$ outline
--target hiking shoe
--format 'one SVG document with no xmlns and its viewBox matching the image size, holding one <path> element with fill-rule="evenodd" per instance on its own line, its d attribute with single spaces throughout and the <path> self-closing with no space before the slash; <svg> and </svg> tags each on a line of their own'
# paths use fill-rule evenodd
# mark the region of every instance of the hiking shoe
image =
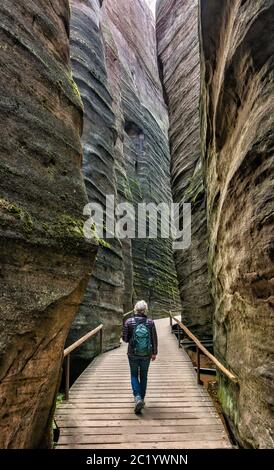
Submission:
<svg viewBox="0 0 274 470">
<path fill-rule="evenodd" d="M 143 398 L 142 400 L 142 408 L 146 407 L 145 406 L 145 402 Z"/>
<path fill-rule="evenodd" d="M 140 413 L 143 407 L 143 401 L 140 396 L 139 398 L 138 395 L 135 399 L 135 413 L 138 414 Z"/>
</svg>

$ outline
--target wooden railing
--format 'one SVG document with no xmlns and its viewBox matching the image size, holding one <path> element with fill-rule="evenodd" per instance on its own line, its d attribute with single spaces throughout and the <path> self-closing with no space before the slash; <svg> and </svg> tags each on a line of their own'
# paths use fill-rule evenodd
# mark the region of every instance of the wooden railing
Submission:
<svg viewBox="0 0 274 470">
<path fill-rule="evenodd" d="M 70 354 L 84 343 L 94 336 L 98 333 L 100 333 L 100 353 L 104 352 L 103 351 L 103 324 L 102 324 L 97 327 L 75 342 L 64 350 L 64 352 L 63 359 L 64 357 L 66 363 L 65 366 L 65 400 L 68 401 L 69 399 L 70 377 Z"/>
<path fill-rule="evenodd" d="M 65 400 L 67 401 L 69 400 L 70 378 L 70 354 L 84 343 L 94 336 L 98 333 L 100 333 L 100 347 L 99 351 L 101 355 L 103 352 L 103 323 L 82 337 L 64 350 L 63 358 L 65 361 Z M 123 321 L 125 321 L 127 316 L 129 316 L 133 313 L 133 309 L 123 315 Z"/>
<path fill-rule="evenodd" d="M 132 310 L 128 312 L 123 315 L 123 323 L 127 318 L 127 317 L 131 316 L 133 314 L 134 310 Z"/>
<path fill-rule="evenodd" d="M 225 367 L 221 363 L 215 356 L 208 351 L 193 333 L 181 322 L 175 317 L 174 318 L 173 312 L 169 312 L 170 320 L 171 332 L 172 330 L 172 321 L 174 320 L 178 325 L 178 343 L 181 348 L 181 333 L 180 329 L 184 331 L 187 336 L 194 342 L 196 346 L 197 362 L 197 380 L 198 384 L 202 383 L 200 379 L 200 355 L 201 351 L 205 355 L 215 364 L 216 368 L 229 378 L 232 382 L 237 383 L 239 379 Z"/>
</svg>

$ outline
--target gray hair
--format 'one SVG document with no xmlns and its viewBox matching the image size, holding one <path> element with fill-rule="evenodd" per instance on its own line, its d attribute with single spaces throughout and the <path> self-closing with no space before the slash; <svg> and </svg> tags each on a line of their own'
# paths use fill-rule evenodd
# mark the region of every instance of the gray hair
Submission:
<svg viewBox="0 0 274 470">
<path fill-rule="evenodd" d="M 145 314 L 147 312 L 148 308 L 148 307 L 147 303 L 143 300 L 137 302 L 134 308 L 134 312 L 135 314 L 140 313 Z"/>
</svg>

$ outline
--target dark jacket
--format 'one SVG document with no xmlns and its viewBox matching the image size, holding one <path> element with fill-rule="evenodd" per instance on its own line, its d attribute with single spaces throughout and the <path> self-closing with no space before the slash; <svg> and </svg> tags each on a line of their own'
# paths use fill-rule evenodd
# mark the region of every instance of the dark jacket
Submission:
<svg viewBox="0 0 274 470">
<path fill-rule="evenodd" d="M 133 356 L 135 355 L 133 349 L 131 342 L 135 325 L 136 325 L 136 323 L 135 318 L 138 322 L 138 320 L 147 319 L 147 316 L 138 314 L 140 315 L 137 316 L 137 315 L 128 319 L 124 324 L 123 329 L 123 341 L 127 343 L 129 343 L 128 348 L 128 355 Z M 158 341 L 156 329 L 154 321 L 150 319 L 148 319 L 148 324 L 150 331 L 152 347 L 152 353 L 153 355 L 157 355 L 158 351 Z"/>
</svg>

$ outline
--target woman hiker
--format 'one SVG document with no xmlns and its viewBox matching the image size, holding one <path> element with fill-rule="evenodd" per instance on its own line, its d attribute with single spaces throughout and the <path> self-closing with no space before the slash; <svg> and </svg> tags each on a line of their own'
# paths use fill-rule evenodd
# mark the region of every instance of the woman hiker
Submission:
<svg viewBox="0 0 274 470">
<path fill-rule="evenodd" d="M 156 329 L 154 321 L 148 318 L 147 315 L 148 307 L 146 302 L 143 300 L 136 303 L 134 310 L 134 317 L 128 319 L 125 323 L 123 329 L 123 341 L 129 343 L 128 348 L 128 356 L 131 375 L 131 382 L 133 393 L 135 400 L 135 413 L 140 413 L 145 404 L 144 400 L 146 394 L 148 370 L 149 369 L 150 361 L 155 361 L 158 351 L 158 342 Z"/>
</svg>

